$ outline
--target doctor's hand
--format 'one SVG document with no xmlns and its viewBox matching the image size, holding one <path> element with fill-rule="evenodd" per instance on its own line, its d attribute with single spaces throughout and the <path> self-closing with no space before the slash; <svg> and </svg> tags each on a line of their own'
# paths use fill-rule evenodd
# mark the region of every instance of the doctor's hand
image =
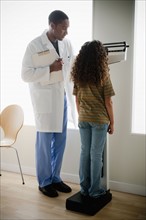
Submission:
<svg viewBox="0 0 146 220">
<path fill-rule="evenodd" d="M 50 72 L 62 70 L 62 68 L 63 62 L 61 58 L 59 58 L 59 59 L 54 61 L 50 66 Z"/>
</svg>

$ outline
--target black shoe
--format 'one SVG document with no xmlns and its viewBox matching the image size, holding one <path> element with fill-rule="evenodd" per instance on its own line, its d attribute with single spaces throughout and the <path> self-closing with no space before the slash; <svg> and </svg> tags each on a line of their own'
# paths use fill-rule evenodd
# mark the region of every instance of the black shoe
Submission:
<svg viewBox="0 0 146 220">
<path fill-rule="evenodd" d="M 82 201 L 84 201 L 87 202 L 85 201 L 89 202 L 90 200 L 90 196 L 89 195 L 85 195 L 80 192 L 80 194 Z"/>
<path fill-rule="evenodd" d="M 72 191 L 72 189 L 62 181 L 61 182 L 55 183 L 52 184 L 54 188 L 58 191 L 66 193 L 68 193 Z"/>
<path fill-rule="evenodd" d="M 90 195 L 90 201 L 93 202 L 91 201 L 96 202 L 97 200 L 97 202 L 102 200 L 106 198 L 108 193 L 109 193 L 109 191 L 105 191 L 104 193 L 96 197 L 91 197 Z"/>
<path fill-rule="evenodd" d="M 51 183 L 50 185 L 49 185 L 42 187 L 39 186 L 39 190 L 45 195 L 49 197 L 57 197 L 58 195 L 57 191 L 55 189 L 52 185 Z"/>
</svg>

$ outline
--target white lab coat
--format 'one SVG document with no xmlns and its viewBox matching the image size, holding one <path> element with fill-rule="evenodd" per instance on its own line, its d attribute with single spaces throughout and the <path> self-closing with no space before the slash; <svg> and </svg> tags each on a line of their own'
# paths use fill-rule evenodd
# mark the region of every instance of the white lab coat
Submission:
<svg viewBox="0 0 146 220">
<path fill-rule="evenodd" d="M 36 126 L 36 130 L 42 132 L 62 132 L 63 119 L 64 107 L 64 92 L 66 92 L 68 102 L 71 107 L 72 111 L 72 115 L 75 126 L 77 125 L 76 118 L 76 112 L 74 96 L 72 95 L 73 85 L 70 79 L 70 70 L 73 60 L 73 53 L 72 48 L 70 42 L 66 39 L 58 42 L 60 56 L 63 60 L 64 64 L 62 69 L 63 73 L 64 81 L 59 82 L 52 84 L 48 84 L 50 76 L 50 70 L 49 66 L 42 66 L 35 68 L 33 64 L 32 57 L 36 53 L 52 49 L 56 50 L 55 49 L 52 44 L 48 39 L 46 34 L 47 30 L 45 30 L 42 35 L 38 37 L 31 41 L 28 45 L 23 59 L 21 76 L 24 81 L 29 83 L 30 94 L 34 112 Z"/>
</svg>

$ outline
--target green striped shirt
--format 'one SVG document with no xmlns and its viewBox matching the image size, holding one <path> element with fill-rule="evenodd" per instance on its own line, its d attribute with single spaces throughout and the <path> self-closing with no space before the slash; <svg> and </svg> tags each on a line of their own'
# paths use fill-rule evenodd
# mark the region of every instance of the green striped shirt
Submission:
<svg viewBox="0 0 146 220">
<path fill-rule="evenodd" d="M 105 97 L 110 97 L 115 95 L 115 94 L 110 78 L 110 76 L 105 82 L 103 86 L 88 85 L 84 87 L 80 87 L 74 84 L 73 95 L 77 96 L 79 104 L 79 121 L 94 122 L 95 122 L 100 124 L 109 123 L 109 117 L 106 109 L 105 102 Z"/>
</svg>

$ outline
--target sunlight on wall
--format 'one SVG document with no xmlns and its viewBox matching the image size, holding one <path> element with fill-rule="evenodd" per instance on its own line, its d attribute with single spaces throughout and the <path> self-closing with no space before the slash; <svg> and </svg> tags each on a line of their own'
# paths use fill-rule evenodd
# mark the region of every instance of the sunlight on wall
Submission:
<svg viewBox="0 0 146 220">
<path fill-rule="evenodd" d="M 145 22 L 146 2 L 144 1 L 135 1 L 135 23 L 134 44 L 134 64 L 133 69 L 134 73 L 133 82 L 133 100 L 132 127 L 132 132 L 135 133 L 146 134 L 146 123 L 145 116 L 146 112 L 145 109 L 146 105 L 145 98 L 145 85 L 146 81 L 145 74 L 145 61 L 146 63 L 145 53 L 146 49 L 145 44 L 145 38 L 146 40 L 145 33 Z"/>
</svg>

